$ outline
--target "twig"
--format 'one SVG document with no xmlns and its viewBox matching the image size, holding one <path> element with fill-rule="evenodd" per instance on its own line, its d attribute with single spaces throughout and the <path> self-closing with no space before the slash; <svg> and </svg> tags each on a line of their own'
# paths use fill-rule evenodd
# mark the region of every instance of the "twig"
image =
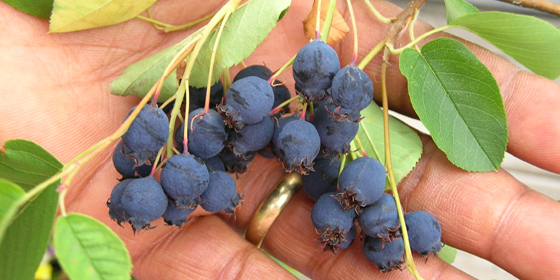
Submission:
<svg viewBox="0 0 560 280">
<path fill-rule="evenodd" d="M 538 10 L 549 13 L 555 15 L 560 16 L 560 5 L 544 0 L 497 0 L 504 2 L 524 7 Z"/>
</svg>

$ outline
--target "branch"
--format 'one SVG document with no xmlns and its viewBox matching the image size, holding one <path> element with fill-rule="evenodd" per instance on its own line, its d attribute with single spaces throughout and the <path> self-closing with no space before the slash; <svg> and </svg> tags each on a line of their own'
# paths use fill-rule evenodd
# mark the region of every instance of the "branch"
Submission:
<svg viewBox="0 0 560 280">
<path fill-rule="evenodd" d="M 497 0 L 500 1 L 521 6 L 523 7 L 535 9 L 555 15 L 560 16 L 560 5 L 552 3 L 548 1 L 544 0 Z"/>
</svg>

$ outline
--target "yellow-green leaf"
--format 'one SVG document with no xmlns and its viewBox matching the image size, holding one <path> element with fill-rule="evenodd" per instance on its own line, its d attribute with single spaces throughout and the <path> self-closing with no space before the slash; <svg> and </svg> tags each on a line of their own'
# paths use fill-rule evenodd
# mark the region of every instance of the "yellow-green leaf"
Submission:
<svg viewBox="0 0 560 280">
<path fill-rule="evenodd" d="M 55 0 L 49 28 L 49 32 L 67 32 L 87 29 L 117 24 L 132 19 L 153 5 L 158 0 L 90 0 L 86 1 L 64 0 Z"/>
</svg>

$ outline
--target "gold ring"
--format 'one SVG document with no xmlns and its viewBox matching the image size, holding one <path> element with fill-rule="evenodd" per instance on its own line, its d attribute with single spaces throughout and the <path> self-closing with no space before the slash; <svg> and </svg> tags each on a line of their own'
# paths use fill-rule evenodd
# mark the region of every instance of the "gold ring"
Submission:
<svg viewBox="0 0 560 280">
<path fill-rule="evenodd" d="M 274 189 L 273 188 L 264 201 L 260 204 L 258 209 L 252 217 L 245 231 L 245 239 L 260 248 L 267 233 L 270 228 L 283 209 L 288 203 L 291 198 L 302 186 L 301 179 L 301 175 L 297 173 L 290 173 L 283 176 L 277 183 Z"/>
</svg>

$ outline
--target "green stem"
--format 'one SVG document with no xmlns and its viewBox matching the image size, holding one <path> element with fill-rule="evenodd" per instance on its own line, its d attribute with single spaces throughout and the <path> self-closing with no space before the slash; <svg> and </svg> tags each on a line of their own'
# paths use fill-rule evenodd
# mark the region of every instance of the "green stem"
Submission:
<svg viewBox="0 0 560 280">
<path fill-rule="evenodd" d="M 396 203 L 401 228 L 402 236 L 404 242 L 407 267 L 411 273 L 415 276 L 416 279 L 422 279 L 417 270 L 413 259 L 405 221 L 401 203 L 397 188 L 397 186 L 393 171 L 391 156 L 389 130 L 389 123 L 387 89 L 386 81 L 387 81 L 387 63 L 390 53 L 387 47 L 384 52 L 382 66 L 382 72 L 381 83 L 382 93 L 383 115 L 384 135 L 385 157 L 385 166 L 387 170 L 391 189 Z"/>
<path fill-rule="evenodd" d="M 456 27 L 457 26 L 447 25 L 442 27 L 431 30 L 423 34 L 406 45 L 406 46 L 396 49 L 395 50 L 392 43 L 388 43 L 386 44 L 389 50 L 392 54 L 398 54 L 403 53 L 404 49 L 412 47 L 427 37 L 441 31 Z"/>
<path fill-rule="evenodd" d="M 185 83 L 182 79 L 175 94 L 176 99 L 171 114 L 169 126 L 170 127 L 166 147 L 167 145 L 167 159 L 174 155 L 172 150 L 173 146 L 174 134 L 175 125 L 177 117 L 180 113 L 180 109 L 182 104 L 186 89 L 185 87 Z M 182 143 L 177 143 L 178 146 Z"/>
<path fill-rule="evenodd" d="M 167 24 L 153 19 L 149 17 L 145 17 L 140 15 L 137 16 L 138 19 L 146 21 L 151 23 L 155 25 L 166 27 L 174 27 L 173 25 Z M 156 28 L 160 30 L 162 29 Z"/>
<path fill-rule="evenodd" d="M 336 5 L 336 0 L 330 0 L 329 4 L 329 8 L 326 15 L 325 20 L 323 27 L 321 31 L 321 37 L 324 42 L 328 42 L 328 38 L 330 31 L 332 23 L 334 13 Z"/>
<path fill-rule="evenodd" d="M 216 52 L 221 36 L 223 30 L 226 22 L 231 14 L 231 11 L 228 10 L 225 15 L 223 19 L 217 34 L 216 40 L 215 40 L 213 48 L 212 48 L 210 61 L 208 78 L 207 87 L 204 110 L 205 114 L 209 113 L 210 101 L 210 95 L 212 83 L 213 69 L 215 60 Z"/>
<path fill-rule="evenodd" d="M 385 46 L 385 40 L 384 40 L 380 42 L 366 55 L 358 65 L 358 68 L 362 70 L 368 65 L 371 61 Z"/>
<path fill-rule="evenodd" d="M 357 61 L 358 49 L 358 43 L 357 26 L 356 22 L 353 8 L 351 2 L 351 0 L 347 0 L 347 4 L 348 6 L 351 19 L 353 33 L 353 42 L 354 46 L 351 65 L 352 63 L 354 66 Z"/>
<path fill-rule="evenodd" d="M 292 65 L 295 60 L 296 56 L 295 54 L 289 61 L 278 70 L 269 78 L 268 82 L 271 84 L 275 81 L 280 74 L 287 68 Z"/>
<path fill-rule="evenodd" d="M 397 19 L 395 18 L 387 18 L 381 15 L 370 2 L 370 0 L 364 0 L 364 1 L 376 18 L 380 21 L 387 24 L 392 22 Z"/>
<path fill-rule="evenodd" d="M 195 25 L 205 21 L 212 18 L 216 13 L 213 13 L 200 19 L 183 25 L 177 26 L 170 26 L 165 28 L 163 32 L 167 33 L 175 31 L 184 30 L 189 28 Z"/>
</svg>

